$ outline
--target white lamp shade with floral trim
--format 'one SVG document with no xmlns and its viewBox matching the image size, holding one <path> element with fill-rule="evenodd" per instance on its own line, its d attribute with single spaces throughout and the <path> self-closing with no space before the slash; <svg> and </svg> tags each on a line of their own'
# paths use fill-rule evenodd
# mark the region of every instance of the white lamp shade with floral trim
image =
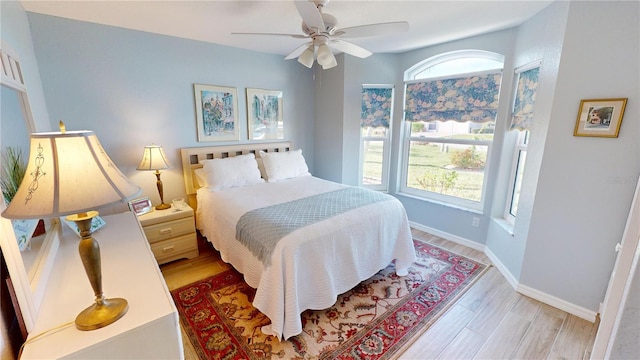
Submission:
<svg viewBox="0 0 640 360">
<path fill-rule="evenodd" d="M 103 148 L 93 131 L 68 131 L 63 132 L 31 133 L 29 158 L 25 176 L 14 198 L 2 215 L 3 217 L 16 219 L 27 218 L 48 218 L 80 213 L 120 202 L 124 203 L 139 193 L 141 188 L 134 184 L 116 167 Z"/>
</svg>

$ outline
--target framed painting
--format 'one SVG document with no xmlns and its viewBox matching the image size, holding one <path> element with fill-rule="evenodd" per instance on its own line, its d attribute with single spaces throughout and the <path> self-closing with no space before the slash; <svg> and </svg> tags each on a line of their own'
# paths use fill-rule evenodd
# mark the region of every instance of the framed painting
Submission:
<svg viewBox="0 0 640 360">
<path fill-rule="evenodd" d="M 611 99 L 598 99 L 582 100 L 579 109 L 574 131 L 574 136 L 618 138 L 620 128 L 626 105 L 627 98 L 613 98 Z"/>
<path fill-rule="evenodd" d="M 247 112 L 249 136 L 249 140 L 261 140 L 284 139 L 283 108 L 283 92 L 278 90 L 271 90 L 246 88 L 247 104 Z"/>
<path fill-rule="evenodd" d="M 237 98 L 237 92 L 236 88 L 210 85 L 194 84 L 194 89 L 198 138 L 198 142 L 227 141 L 239 141 Z"/>
</svg>

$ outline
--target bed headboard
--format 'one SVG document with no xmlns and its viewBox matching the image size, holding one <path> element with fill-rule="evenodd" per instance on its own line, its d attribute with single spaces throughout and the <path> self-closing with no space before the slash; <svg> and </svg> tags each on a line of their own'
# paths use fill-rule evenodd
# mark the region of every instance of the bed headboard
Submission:
<svg viewBox="0 0 640 360">
<path fill-rule="evenodd" d="M 272 152 L 283 152 L 291 150 L 291 142 L 270 142 L 268 143 L 253 143 L 233 145 L 199 147 L 181 148 L 181 155 L 184 181 L 187 195 L 191 205 L 195 210 L 196 202 L 195 198 L 196 191 L 199 187 L 193 171 L 202 167 L 199 161 L 210 159 L 232 157 L 245 154 L 254 153 L 259 159 L 259 151 Z"/>
</svg>

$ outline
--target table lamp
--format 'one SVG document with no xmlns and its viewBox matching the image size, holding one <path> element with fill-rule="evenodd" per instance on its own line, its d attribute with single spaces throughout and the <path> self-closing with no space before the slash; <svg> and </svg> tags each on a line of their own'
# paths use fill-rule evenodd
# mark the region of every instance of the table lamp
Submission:
<svg viewBox="0 0 640 360">
<path fill-rule="evenodd" d="M 159 170 L 169 168 L 169 163 L 161 146 L 153 144 L 145 147 L 142 159 L 137 168 L 139 170 L 147 171 L 151 170 L 155 171 L 155 175 L 157 180 L 156 183 L 160 198 L 161 204 L 154 207 L 158 210 L 163 210 L 168 209 L 172 206 L 169 204 L 165 204 L 163 198 L 163 185 L 161 179 L 161 174 Z"/>
<path fill-rule="evenodd" d="M 102 288 L 100 248 L 98 243 L 91 235 L 91 221 L 99 213 L 93 209 L 126 201 L 140 192 L 140 188 L 129 181 L 114 164 L 102 147 L 96 135 L 91 131 L 65 131 L 64 124 L 60 121 L 60 132 L 34 133 L 30 134 L 30 151 L 26 172 L 15 196 L 1 216 L 11 219 L 40 218 L 50 218 L 68 215 L 67 219 L 75 222 L 79 230 L 81 238 L 79 245 L 80 257 L 95 294 L 95 303 L 81 312 L 75 319 L 76 327 L 80 330 L 92 330 L 104 327 L 120 319 L 128 310 L 127 300 L 120 298 L 108 299 L 104 297 Z"/>
</svg>

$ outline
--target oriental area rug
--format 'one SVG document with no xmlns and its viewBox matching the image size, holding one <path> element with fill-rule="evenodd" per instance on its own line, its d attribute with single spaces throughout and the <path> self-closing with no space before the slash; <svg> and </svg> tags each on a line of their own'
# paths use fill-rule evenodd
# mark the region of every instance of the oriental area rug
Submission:
<svg viewBox="0 0 640 360">
<path fill-rule="evenodd" d="M 301 314 L 304 332 L 285 341 L 279 341 L 275 337 L 262 334 L 261 327 L 270 323 L 269 319 L 251 305 L 255 291 L 245 283 L 241 274 L 232 269 L 178 289 L 171 292 L 179 312 L 182 328 L 192 348 L 201 359 L 388 359 L 407 347 L 459 298 L 464 291 L 487 269 L 485 265 L 418 240 L 414 240 L 418 260 L 411 266 L 408 276 L 400 277 L 396 275 L 393 264 L 339 297 L 334 305 L 326 310 L 316 311 L 308 310 Z"/>
</svg>

